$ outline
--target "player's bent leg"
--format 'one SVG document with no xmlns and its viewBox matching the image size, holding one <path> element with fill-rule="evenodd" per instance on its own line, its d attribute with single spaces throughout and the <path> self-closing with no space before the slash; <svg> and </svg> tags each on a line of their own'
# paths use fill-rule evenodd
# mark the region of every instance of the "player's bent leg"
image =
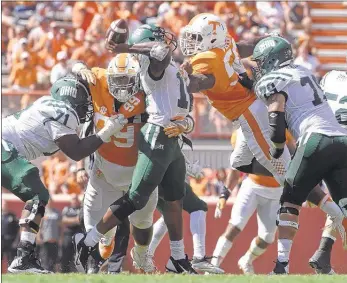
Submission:
<svg viewBox="0 0 347 283">
<path fill-rule="evenodd" d="M 45 207 L 49 199 L 49 194 L 42 182 L 39 175 L 39 170 L 25 158 L 19 155 L 17 150 L 9 143 L 2 141 L 2 148 L 1 156 L 2 166 L 1 170 L 2 180 L 2 186 L 9 190 L 21 199 L 25 204 L 20 221 L 20 241 L 17 250 L 17 255 L 7 270 L 12 273 L 22 273 L 26 272 L 33 273 L 51 273 L 42 268 L 40 262 L 35 256 L 34 250 L 37 232 L 39 231 L 40 222 L 45 212 Z M 7 143 L 5 148 L 3 143 Z"/>
<path fill-rule="evenodd" d="M 213 253 L 213 258 L 211 262 L 213 265 L 220 266 L 224 259 L 227 254 L 231 248 L 234 240 L 244 228 L 257 207 L 257 203 L 256 196 L 248 180 L 245 180 L 242 184 L 231 212 L 231 218 L 224 234 L 220 236 L 217 242 L 215 249 Z"/>
<path fill-rule="evenodd" d="M 328 274 L 330 275 L 335 273 L 331 266 L 331 253 L 334 242 L 336 241 L 337 233 L 336 229 L 334 229 L 333 225 L 333 221 L 330 216 L 327 215 L 327 217 L 325 225 L 319 247 L 312 256 L 309 260 L 309 265 L 314 269 L 317 274 Z"/>
<path fill-rule="evenodd" d="M 161 183 L 163 198 L 165 201 L 163 212 L 164 219 L 167 226 L 170 240 L 170 245 L 171 255 L 165 269 L 169 272 L 197 274 L 196 272 L 192 267 L 184 251 L 183 230 L 182 207 L 182 200 L 185 195 L 186 187 L 185 183 L 186 169 L 186 162 L 179 145 L 175 142 L 174 146 L 174 156 L 173 160 L 168 167 Z"/>
<path fill-rule="evenodd" d="M 238 263 L 240 269 L 246 274 L 254 274 L 253 261 L 264 253 L 269 245 L 272 244 L 275 239 L 276 229 L 277 231 L 276 220 L 277 212 L 279 208 L 279 203 L 277 199 L 268 199 L 264 197 L 257 195 L 258 202 L 257 211 L 258 236 L 252 240 L 250 247 L 244 256 L 241 257 Z M 274 188 L 271 190 L 281 190 L 281 188 Z"/>
<path fill-rule="evenodd" d="M 269 171 L 280 184 L 284 184 L 286 168 L 288 168 L 290 160 L 290 156 L 288 148 L 286 147 L 281 157 L 277 159 L 272 158 L 269 152 L 272 145 L 270 138 L 270 131 L 267 113 L 268 113 L 267 109 L 264 103 L 258 100 L 256 100 L 243 114 L 239 119 L 242 131 L 248 146 L 253 155 L 261 165 Z"/>
<path fill-rule="evenodd" d="M 149 246 L 152 238 L 153 230 L 152 223 L 153 225 L 153 214 L 157 204 L 158 198 L 158 191 L 156 188 L 151 195 L 145 207 L 140 210 L 136 211 L 128 217 L 133 227 L 132 233 L 134 238 L 135 244 L 134 248 L 131 251 L 131 255 L 133 260 L 133 264 L 135 268 L 143 271 L 146 273 L 151 273 L 156 271 L 152 258 L 149 254 Z"/>
<path fill-rule="evenodd" d="M 207 204 L 196 195 L 194 193 L 192 189 L 188 183 L 186 183 L 186 193 L 183 199 L 183 210 L 187 211 L 190 215 L 190 227 L 191 233 L 193 237 L 193 258 L 191 261 L 192 267 L 196 270 L 202 272 L 206 272 L 212 274 L 221 274 L 225 272 L 222 269 L 210 263 L 209 259 L 206 255 L 205 245 L 206 231 L 206 213 L 208 209 Z"/>
</svg>

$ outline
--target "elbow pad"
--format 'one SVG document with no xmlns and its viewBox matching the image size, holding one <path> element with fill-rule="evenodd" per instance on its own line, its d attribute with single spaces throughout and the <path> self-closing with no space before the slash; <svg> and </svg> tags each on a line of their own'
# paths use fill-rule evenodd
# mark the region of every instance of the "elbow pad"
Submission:
<svg viewBox="0 0 347 283">
<path fill-rule="evenodd" d="M 159 61 L 163 61 L 169 52 L 170 50 L 169 46 L 164 43 L 158 42 L 160 43 L 156 44 L 151 48 L 150 53 L 150 57 L 155 59 Z"/>
<path fill-rule="evenodd" d="M 277 111 L 273 111 L 268 113 L 270 129 L 270 138 L 273 143 L 277 144 L 281 144 L 286 142 L 286 134 L 285 136 L 286 128 L 285 113 L 283 112 Z"/>
</svg>

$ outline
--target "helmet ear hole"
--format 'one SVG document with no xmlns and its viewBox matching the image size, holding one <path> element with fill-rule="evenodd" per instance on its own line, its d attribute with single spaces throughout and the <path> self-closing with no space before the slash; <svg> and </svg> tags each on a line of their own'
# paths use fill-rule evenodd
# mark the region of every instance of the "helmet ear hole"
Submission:
<svg viewBox="0 0 347 283">
<path fill-rule="evenodd" d="M 217 39 L 212 39 L 211 41 L 212 45 L 216 40 Z"/>
</svg>

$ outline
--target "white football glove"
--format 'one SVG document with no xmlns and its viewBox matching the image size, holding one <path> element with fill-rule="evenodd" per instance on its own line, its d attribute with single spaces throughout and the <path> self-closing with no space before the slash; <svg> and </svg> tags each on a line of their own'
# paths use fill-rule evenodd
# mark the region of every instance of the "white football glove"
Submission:
<svg viewBox="0 0 347 283">
<path fill-rule="evenodd" d="M 72 68 L 72 72 L 75 74 L 79 75 L 90 84 L 96 85 L 96 77 L 94 73 L 85 65 L 82 63 L 79 62 L 75 64 L 74 65 Z"/>
<path fill-rule="evenodd" d="M 104 126 L 97 134 L 101 139 L 104 142 L 109 142 L 111 137 L 119 132 L 123 129 L 124 125 L 128 123 L 128 121 L 124 116 L 123 114 L 118 114 L 112 116 L 107 119 Z"/>
</svg>

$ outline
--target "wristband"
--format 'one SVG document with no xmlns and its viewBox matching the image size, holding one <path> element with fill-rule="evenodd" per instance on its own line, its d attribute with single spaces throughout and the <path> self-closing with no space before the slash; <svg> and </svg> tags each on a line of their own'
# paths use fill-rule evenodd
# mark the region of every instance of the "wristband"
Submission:
<svg viewBox="0 0 347 283">
<path fill-rule="evenodd" d="M 76 170 L 76 173 L 80 171 L 86 171 L 85 168 L 80 168 Z"/>
</svg>

